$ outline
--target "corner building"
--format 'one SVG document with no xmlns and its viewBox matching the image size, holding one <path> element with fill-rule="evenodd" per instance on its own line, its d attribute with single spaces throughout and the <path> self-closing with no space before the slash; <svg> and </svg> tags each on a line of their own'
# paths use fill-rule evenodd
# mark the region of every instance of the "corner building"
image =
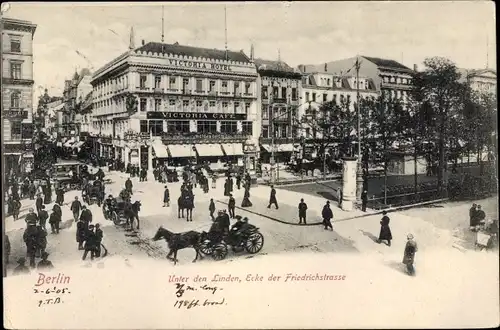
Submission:
<svg viewBox="0 0 500 330">
<path fill-rule="evenodd" d="M 141 47 L 128 51 L 95 72 L 91 82 L 93 88 L 92 133 L 96 138 L 96 145 L 101 156 L 124 161 L 125 165 L 132 163 L 151 170 L 160 163 L 171 166 L 181 166 L 190 162 L 220 164 L 227 162 L 244 166 L 251 171 L 255 169 L 258 153 L 258 140 L 260 133 L 257 114 L 257 73 L 254 63 L 242 52 L 226 51 L 152 42 L 143 43 Z"/>
</svg>

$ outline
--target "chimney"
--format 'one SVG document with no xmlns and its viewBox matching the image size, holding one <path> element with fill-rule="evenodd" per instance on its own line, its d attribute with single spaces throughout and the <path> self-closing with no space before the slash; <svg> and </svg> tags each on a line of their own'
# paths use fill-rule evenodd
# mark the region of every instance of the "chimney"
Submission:
<svg viewBox="0 0 500 330">
<path fill-rule="evenodd" d="M 326 62 L 324 65 L 324 72 L 328 72 L 328 65 Z"/>
<path fill-rule="evenodd" d="M 142 40 L 142 46 L 146 45 L 145 44 L 145 40 L 143 38 Z"/>
<path fill-rule="evenodd" d="M 418 67 L 417 64 L 414 64 L 413 70 L 416 72 L 418 71 Z"/>
<path fill-rule="evenodd" d="M 132 25 L 130 32 L 129 49 L 129 50 L 133 50 L 135 47 L 135 38 L 133 26 Z"/>
<path fill-rule="evenodd" d="M 253 63 L 254 59 L 254 46 L 252 42 L 250 52 L 250 59 Z"/>
</svg>

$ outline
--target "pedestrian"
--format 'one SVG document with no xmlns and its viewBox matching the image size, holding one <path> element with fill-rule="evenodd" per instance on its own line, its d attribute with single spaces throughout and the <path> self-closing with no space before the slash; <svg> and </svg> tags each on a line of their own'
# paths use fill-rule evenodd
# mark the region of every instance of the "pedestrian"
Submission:
<svg viewBox="0 0 500 330">
<path fill-rule="evenodd" d="M 37 213 L 39 213 L 41 209 L 41 207 L 43 204 L 43 200 L 40 193 L 37 196 L 36 202 L 35 202 Z"/>
<path fill-rule="evenodd" d="M 62 187 L 58 187 L 57 189 L 56 187 L 56 203 L 62 206 L 64 202 L 64 189 Z"/>
<path fill-rule="evenodd" d="M 342 188 L 339 187 L 338 191 L 337 189 L 338 197 L 337 195 L 338 201 L 338 205 L 340 209 L 342 207 L 343 193 Z"/>
<path fill-rule="evenodd" d="M 236 176 L 236 181 L 237 189 L 240 190 L 241 182 L 242 178 L 240 173 L 238 172 Z"/>
<path fill-rule="evenodd" d="M 170 195 L 169 191 L 168 186 L 165 186 L 163 202 L 163 207 L 169 207 L 170 205 Z"/>
<path fill-rule="evenodd" d="M 299 214 L 299 224 L 303 224 L 302 223 L 303 220 L 305 226 L 306 222 L 306 212 L 308 208 L 307 205 L 302 198 L 298 206 Z"/>
<path fill-rule="evenodd" d="M 77 222 L 80 214 L 80 210 L 82 209 L 82 205 L 80 201 L 78 200 L 78 196 L 75 196 L 75 198 L 71 205 L 70 209 L 72 212 L 74 221 Z"/>
<path fill-rule="evenodd" d="M 415 270 L 413 264 L 414 264 L 415 256 L 416 252 L 418 251 L 417 244 L 414 239 L 414 237 L 411 233 L 407 235 L 407 241 L 404 252 L 404 257 L 402 263 L 406 265 L 407 269 L 407 273 L 410 275 L 415 275 Z"/>
<path fill-rule="evenodd" d="M 250 197 L 249 187 L 245 187 L 244 197 L 241 204 L 241 207 L 251 207 L 253 205 L 249 199 Z"/>
<path fill-rule="evenodd" d="M 56 217 L 56 221 L 54 224 L 55 233 L 59 234 L 59 228 L 60 224 L 62 221 L 62 211 L 61 207 L 57 204 L 54 204 L 52 211 L 55 213 Z"/>
<path fill-rule="evenodd" d="M 333 213 L 330 207 L 330 203 L 331 202 L 327 201 L 322 211 L 322 213 L 324 229 L 327 230 L 330 228 L 333 232 L 333 227 L 331 223 L 331 219 L 333 218 Z"/>
<path fill-rule="evenodd" d="M 100 230 L 100 225 L 101 224 L 97 223 L 95 225 L 95 237 L 96 241 L 95 243 L 96 257 L 100 257 L 101 255 L 101 245 L 103 237 L 103 232 L 101 228 Z"/>
<path fill-rule="evenodd" d="M 210 201 L 209 207 L 210 217 L 213 219 L 211 220 L 215 220 L 214 214 L 215 210 L 215 204 L 213 198 L 211 198 Z"/>
<path fill-rule="evenodd" d="M 477 206 L 474 202 L 469 210 L 470 227 L 475 227 L 477 223 L 476 221 L 477 217 Z"/>
<path fill-rule="evenodd" d="M 50 204 L 52 201 L 52 187 L 50 182 L 51 181 L 47 179 L 46 182 L 44 194 L 44 204 Z"/>
<path fill-rule="evenodd" d="M 362 205 L 362 211 L 365 212 L 366 212 L 367 205 L 368 199 L 367 190 L 363 190 L 362 195 L 361 193 Z"/>
<path fill-rule="evenodd" d="M 12 210 L 13 220 L 16 221 L 19 219 L 19 215 L 21 206 L 21 202 L 17 199 L 16 199 L 12 201 Z"/>
<path fill-rule="evenodd" d="M 96 236 L 94 230 L 94 225 L 89 225 L 85 232 L 85 236 L 84 253 L 81 260 L 85 260 L 87 256 L 88 252 L 90 252 L 92 261 L 95 258 L 96 254 Z"/>
<path fill-rule="evenodd" d="M 25 265 L 26 261 L 27 260 L 23 257 L 20 257 L 17 262 L 18 264 L 18 265 L 13 271 L 13 275 L 25 274 L 29 274 L 30 272 L 29 268 Z"/>
<path fill-rule="evenodd" d="M 23 236 L 23 240 L 25 243 L 27 250 L 27 255 L 30 259 L 30 266 L 34 268 L 35 266 L 35 255 L 37 250 L 38 232 L 36 222 L 29 221 L 27 227 L 24 232 Z"/>
<path fill-rule="evenodd" d="M 129 179 L 128 177 L 125 183 L 125 188 L 127 192 L 131 195 L 133 194 L 132 190 L 133 186 L 132 182 L 129 176 Z"/>
<path fill-rule="evenodd" d="M 378 240 L 377 242 L 380 243 L 384 240 L 387 240 L 388 244 L 386 245 L 391 246 L 392 234 L 389 226 L 390 220 L 390 219 L 387 215 L 387 211 L 383 211 L 383 216 L 380 222 L 381 227 Z"/>
<path fill-rule="evenodd" d="M 83 244 L 85 240 L 86 231 L 85 224 L 83 221 L 79 220 L 80 221 L 77 221 L 76 241 L 78 244 L 78 250 L 83 250 Z"/>
<path fill-rule="evenodd" d="M 35 199 L 36 191 L 37 190 L 35 185 L 33 181 L 31 181 L 29 187 L 29 196 L 30 200 L 34 200 Z"/>
<path fill-rule="evenodd" d="M 223 225 L 223 227 L 225 234 L 227 234 L 229 233 L 230 221 L 230 217 L 227 213 L 225 209 L 224 209 L 221 216 L 221 220 Z"/>
<path fill-rule="evenodd" d="M 277 210 L 279 208 L 278 205 L 276 197 L 276 191 L 273 185 L 271 185 L 270 199 L 269 200 L 268 208 L 270 208 L 272 204 L 274 204 Z"/>
<path fill-rule="evenodd" d="M 80 215 L 80 220 L 84 222 L 86 228 L 88 228 L 90 224 L 91 222 L 92 224 L 92 214 L 90 210 L 84 205 L 82 207 L 82 211 Z"/>
<path fill-rule="evenodd" d="M 46 229 L 46 221 L 47 221 L 49 217 L 48 213 L 45 209 L 45 205 L 42 205 L 42 208 L 38 217 L 39 224 L 45 231 Z"/>
<path fill-rule="evenodd" d="M 229 182 L 229 178 L 226 178 L 224 185 L 224 196 L 228 196 L 230 195 Z"/>
<path fill-rule="evenodd" d="M 51 261 L 48 260 L 49 253 L 45 252 L 44 251 L 41 255 L 42 260 L 38 263 L 37 268 L 37 270 L 50 270 L 54 268 L 54 267 Z"/>
<path fill-rule="evenodd" d="M 229 203 L 228 201 L 228 206 L 229 216 L 232 218 L 236 217 L 235 216 L 235 205 L 236 203 L 234 198 L 232 194 L 230 194 Z"/>
<path fill-rule="evenodd" d="M 233 192 L 234 182 L 233 177 L 232 179 L 231 175 L 228 176 L 229 186 L 229 192 L 231 193 Z"/>
<path fill-rule="evenodd" d="M 32 222 L 36 224 L 38 221 L 38 217 L 36 213 L 34 213 L 34 209 L 32 208 L 30 208 L 28 213 L 25 218 L 25 222 L 28 223 Z"/>
</svg>

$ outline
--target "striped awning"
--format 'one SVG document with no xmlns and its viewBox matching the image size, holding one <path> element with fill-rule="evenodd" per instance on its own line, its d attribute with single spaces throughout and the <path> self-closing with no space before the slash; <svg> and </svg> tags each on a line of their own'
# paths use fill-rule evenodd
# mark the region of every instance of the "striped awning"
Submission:
<svg viewBox="0 0 500 330">
<path fill-rule="evenodd" d="M 188 145 L 184 144 L 182 145 L 168 145 L 168 151 L 170 155 L 170 157 L 174 158 L 187 157 L 195 157 L 196 155 L 195 151 L 193 150 L 193 146 L 189 144 Z"/>
<path fill-rule="evenodd" d="M 222 149 L 220 144 L 196 144 L 195 146 L 199 156 L 201 157 L 218 156 L 224 156 Z"/>
<path fill-rule="evenodd" d="M 161 142 L 159 141 L 157 142 L 153 142 L 152 145 L 153 150 L 155 158 L 168 158 L 169 156 L 166 146 Z"/>
<path fill-rule="evenodd" d="M 222 146 L 224 151 L 227 156 L 235 156 L 244 155 L 243 150 L 243 145 L 240 143 L 235 143 L 231 144 L 222 144 Z"/>
</svg>

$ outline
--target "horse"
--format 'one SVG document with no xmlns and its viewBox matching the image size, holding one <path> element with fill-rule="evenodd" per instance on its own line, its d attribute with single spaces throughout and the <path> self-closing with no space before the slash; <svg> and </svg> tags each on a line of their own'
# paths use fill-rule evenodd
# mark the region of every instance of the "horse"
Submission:
<svg viewBox="0 0 500 330">
<path fill-rule="evenodd" d="M 178 199 L 178 218 L 184 218 L 184 210 L 186 210 L 186 215 L 187 221 L 192 221 L 192 211 L 194 207 L 193 202 L 191 197 L 183 194 Z"/>
<path fill-rule="evenodd" d="M 190 231 L 182 233 L 174 233 L 160 226 L 152 240 L 157 241 L 161 239 L 165 239 L 168 245 L 169 252 L 166 258 L 174 262 L 174 266 L 178 262 L 177 255 L 178 250 L 179 250 L 191 247 L 195 250 L 196 254 L 195 258 L 192 262 L 196 262 L 198 258 L 202 259 L 203 257 L 199 251 L 199 247 L 201 242 L 201 234 L 196 231 Z M 172 253 L 175 257 L 171 258 Z"/>
<path fill-rule="evenodd" d="M 130 226 L 130 229 L 134 229 L 133 228 L 134 219 L 137 219 L 137 230 L 141 229 L 140 228 L 139 213 L 141 205 L 141 201 L 136 201 L 133 203 L 129 203 L 130 207 L 127 211 L 127 205 L 125 209 L 125 214 L 127 219 L 126 222 L 126 227 Z"/>
</svg>

